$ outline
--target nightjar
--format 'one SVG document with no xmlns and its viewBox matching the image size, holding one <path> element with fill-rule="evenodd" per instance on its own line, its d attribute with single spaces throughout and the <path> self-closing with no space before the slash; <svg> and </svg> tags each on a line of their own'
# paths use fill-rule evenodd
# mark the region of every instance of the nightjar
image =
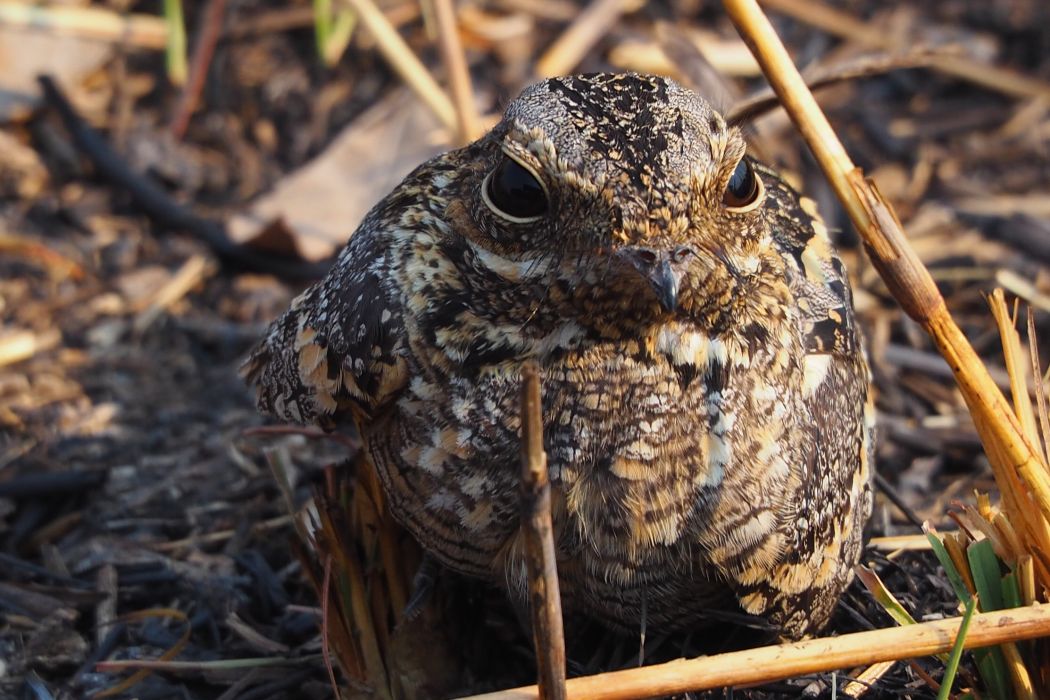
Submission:
<svg viewBox="0 0 1050 700">
<path fill-rule="evenodd" d="M 453 570 L 502 584 L 515 599 L 525 600 L 525 568 L 519 524 L 520 375 L 523 362 L 533 358 L 541 366 L 545 439 L 551 477 L 559 573 L 567 607 L 619 629 L 673 629 L 702 624 L 727 611 L 761 616 L 791 639 L 824 627 L 862 552 L 862 530 L 871 510 L 873 416 L 867 364 L 855 320 L 847 275 L 810 200 L 798 196 L 777 174 L 746 155 L 744 137 L 698 95 L 666 78 L 627 74 L 593 74 L 547 80 L 525 89 L 483 139 L 420 165 L 365 217 L 326 278 L 299 296 L 254 350 L 242 371 L 258 391 L 259 409 L 286 420 L 360 432 L 395 516 L 431 555 Z"/>
</svg>

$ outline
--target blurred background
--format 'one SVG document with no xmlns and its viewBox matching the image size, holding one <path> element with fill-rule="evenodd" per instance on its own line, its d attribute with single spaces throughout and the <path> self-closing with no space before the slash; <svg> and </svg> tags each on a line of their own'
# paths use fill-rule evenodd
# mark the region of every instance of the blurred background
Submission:
<svg viewBox="0 0 1050 700">
<path fill-rule="evenodd" d="M 347 449 L 304 431 L 245 433 L 263 423 L 236 372 L 246 350 L 301 289 L 320 274 L 369 208 L 422 160 L 478 137 L 522 87 L 546 75 L 614 69 L 666 74 L 692 87 L 742 124 L 753 150 L 819 203 L 854 278 L 857 309 L 868 338 L 878 394 L 880 472 L 886 483 L 873 523 L 873 535 L 915 534 L 915 520 L 944 524 L 951 501 L 992 487 L 990 472 L 950 372 L 919 328 L 900 311 L 859 249 L 858 239 L 719 4 L 702 0 L 504 0 L 449 2 L 445 0 L 111 0 L 34 3 L 0 0 L 0 697 L 78 697 L 116 685 L 129 671 L 95 666 L 99 660 L 156 658 L 169 649 L 200 665 L 149 676 L 132 691 L 140 698 L 331 697 L 316 625 L 321 611 L 290 547 L 289 502 L 300 506 Z M 1045 0 L 937 0 L 929 2 L 767 0 L 764 5 L 852 156 L 894 204 L 915 247 L 998 382 L 1007 383 L 998 337 L 984 296 L 997 286 L 1029 305 L 1044 349 L 1050 320 L 1050 6 Z M 530 645 L 505 612 L 471 619 L 472 629 L 505 628 L 473 664 L 404 671 L 420 698 L 528 682 Z M 934 560 L 913 554 L 890 561 L 873 551 L 898 596 L 922 614 L 953 613 L 955 606 L 948 584 L 931 582 Z M 817 697 L 830 692 L 827 678 L 813 677 L 735 697 Z M 888 624 L 855 590 L 836 631 Z M 896 697 L 916 680 L 907 666 L 881 681 L 867 697 Z M 223 658 L 292 659 L 276 671 L 261 663 L 231 671 Z M 289 489 L 278 488 L 264 453 L 278 452 Z M 172 608 L 182 616 L 155 617 L 147 612 Z M 144 619 L 113 623 L 134 611 Z M 911 697 L 935 697 L 920 686 Z"/>
</svg>

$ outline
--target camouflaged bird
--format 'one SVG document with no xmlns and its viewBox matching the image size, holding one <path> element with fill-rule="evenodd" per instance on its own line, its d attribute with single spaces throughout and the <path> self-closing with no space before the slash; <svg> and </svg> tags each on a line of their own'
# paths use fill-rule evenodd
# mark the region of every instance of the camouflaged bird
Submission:
<svg viewBox="0 0 1050 700">
<path fill-rule="evenodd" d="M 501 583 L 524 602 L 526 579 L 519 523 L 520 385 L 522 362 L 533 358 L 542 366 L 544 431 L 552 484 L 560 579 L 568 606 L 618 629 L 697 626 L 721 610 L 760 615 L 792 638 L 824 627 L 860 556 L 863 526 L 871 511 L 872 427 L 868 371 L 855 324 L 848 278 L 811 203 L 746 154 L 743 136 L 697 95 L 668 79 L 628 74 L 596 74 L 547 80 L 525 90 L 491 132 L 473 144 L 423 163 L 368 214 L 325 279 L 297 298 L 251 355 L 244 369 L 263 411 L 287 420 L 338 429 L 356 423 L 395 515 L 431 555 L 455 571 Z"/>
</svg>

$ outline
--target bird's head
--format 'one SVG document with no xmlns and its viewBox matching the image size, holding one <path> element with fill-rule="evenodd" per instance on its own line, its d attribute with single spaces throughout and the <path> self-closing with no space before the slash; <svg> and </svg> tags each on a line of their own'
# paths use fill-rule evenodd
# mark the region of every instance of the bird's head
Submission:
<svg viewBox="0 0 1050 700">
<path fill-rule="evenodd" d="M 703 315 L 708 307 L 725 303 L 728 296 L 746 291 L 748 279 L 765 273 L 774 257 L 763 207 L 766 187 L 746 154 L 743 136 L 699 96 L 666 78 L 628 74 L 595 74 L 546 80 L 526 89 L 508 108 L 502 121 L 477 145 L 479 155 L 473 181 L 471 243 L 493 259 L 521 266 L 534 260 L 536 269 L 556 268 L 576 304 L 591 312 L 651 317 L 672 314 Z"/>
</svg>

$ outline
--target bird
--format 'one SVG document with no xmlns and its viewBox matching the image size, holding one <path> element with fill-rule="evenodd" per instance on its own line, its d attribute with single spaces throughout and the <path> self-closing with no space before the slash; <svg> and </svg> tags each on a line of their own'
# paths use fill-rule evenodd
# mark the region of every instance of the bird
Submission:
<svg viewBox="0 0 1050 700">
<path fill-rule="evenodd" d="M 738 615 L 759 620 L 786 640 L 813 635 L 826 627 L 863 550 L 863 533 L 872 509 L 874 417 L 870 376 L 847 273 L 811 200 L 796 193 L 776 172 L 748 155 L 744 135 L 697 93 L 665 77 L 625 73 L 595 73 L 548 79 L 525 88 L 483 138 L 422 163 L 368 213 L 323 279 L 295 298 L 250 354 L 242 369 L 262 412 L 282 420 L 359 433 L 394 517 L 443 567 L 502 586 L 510 598 L 527 605 L 527 578 L 519 511 L 522 367 L 533 362 L 539 367 L 558 574 L 567 609 L 613 630 L 701 628 Z"/>
</svg>

